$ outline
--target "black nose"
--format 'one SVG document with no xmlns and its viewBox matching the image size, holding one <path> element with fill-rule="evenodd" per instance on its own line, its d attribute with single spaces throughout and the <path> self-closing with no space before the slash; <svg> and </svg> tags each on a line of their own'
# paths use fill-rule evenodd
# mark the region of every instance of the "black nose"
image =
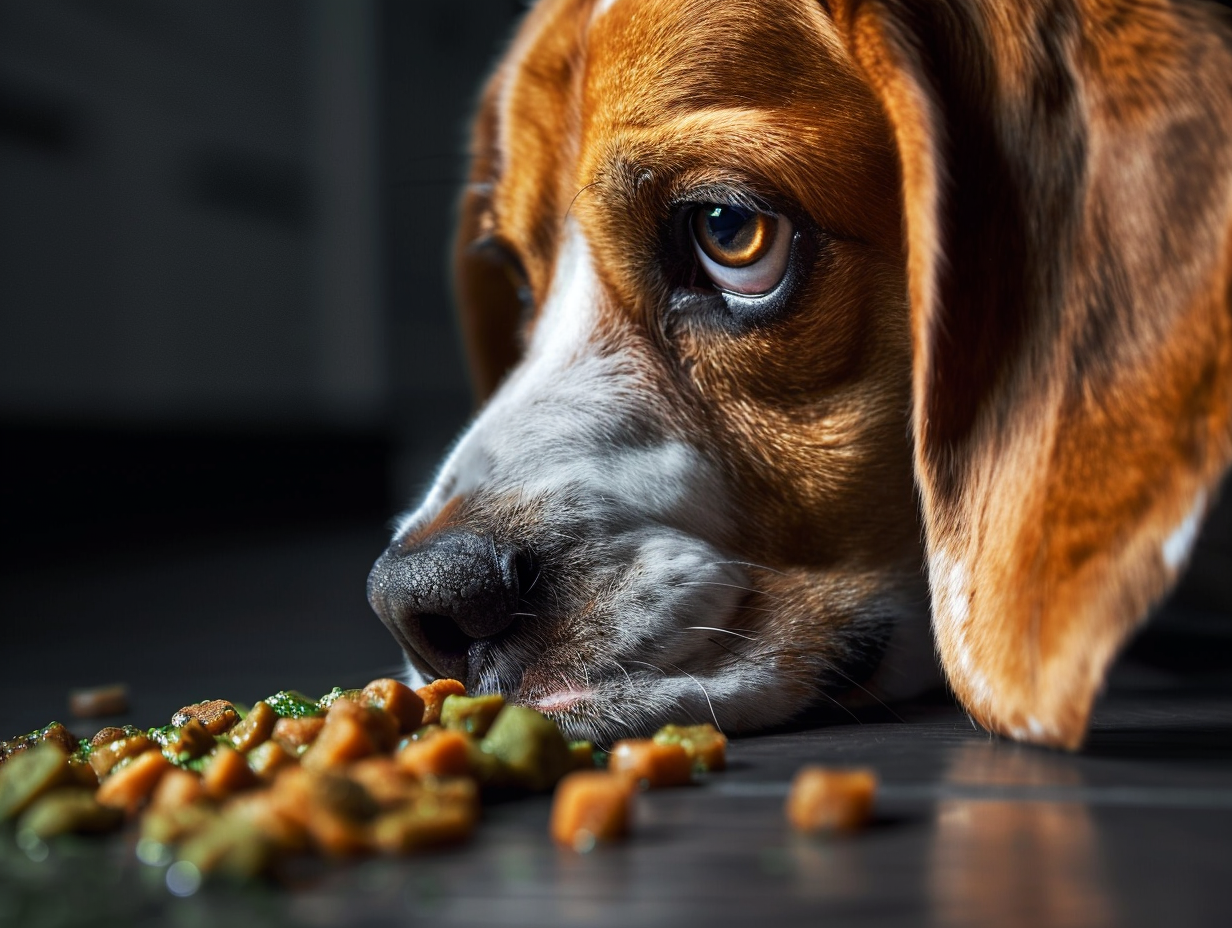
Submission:
<svg viewBox="0 0 1232 928">
<path fill-rule="evenodd" d="M 531 559 L 512 546 L 481 535 L 456 530 L 437 534 L 409 550 L 398 544 L 391 545 L 375 564 L 368 579 L 368 600 L 388 628 L 423 669 L 467 682 L 468 658 L 472 643 L 498 635 L 511 626 Z"/>
</svg>

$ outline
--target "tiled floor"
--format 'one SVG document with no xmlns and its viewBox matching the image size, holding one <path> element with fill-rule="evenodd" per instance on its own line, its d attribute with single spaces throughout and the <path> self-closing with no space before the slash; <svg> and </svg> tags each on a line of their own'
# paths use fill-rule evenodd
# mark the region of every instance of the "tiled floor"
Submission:
<svg viewBox="0 0 1232 928">
<path fill-rule="evenodd" d="M 729 924 L 1087 926 L 1231 925 L 1232 910 L 1232 623 L 1177 612 L 1156 625 L 1118 669 L 1083 751 L 1072 756 L 991 740 L 943 698 L 881 714 L 738 740 L 731 745 L 731 769 L 700 786 L 639 796 L 635 836 L 627 844 L 580 856 L 552 848 L 545 835 L 548 801 L 541 798 L 492 806 L 474 843 L 438 856 L 296 871 L 280 886 L 205 887 L 186 899 L 168 892 L 164 870 L 135 861 L 131 837 L 64 843 L 26 854 L 7 831 L 0 835 L 0 925 L 380 925 L 384 924 L 651 925 Z M 133 721 L 153 725 L 182 703 L 220 694 L 248 701 L 284 685 L 312 691 L 360 682 L 393 669 L 398 656 L 363 600 L 363 577 L 383 538 L 378 528 L 294 538 L 270 538 L 106 561 L 6 576 L 0 584 L 5 673 L 0 683 L 0 731 L 13 735 L 62 714 L 65 686 L 127 679 L 134 688 Z M 789 779 L 802 763 L 873 766 L 882 778 L 875 825 L 859 836 L 831 841 L 799 838 L 783 825 L 782 806 Z"/>
</svg>

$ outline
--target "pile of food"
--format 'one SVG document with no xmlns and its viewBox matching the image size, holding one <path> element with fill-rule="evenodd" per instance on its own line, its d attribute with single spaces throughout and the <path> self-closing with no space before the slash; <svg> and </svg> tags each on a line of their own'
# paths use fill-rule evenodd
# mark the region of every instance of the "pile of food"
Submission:
<svg viewBox="0 0 1232 928">
<path fill-rule="evenodd" d="M 333 857 L 406 853 L 465 840 L 477 825 L 483 796 L 556 790 L 549 828 L 554 840 L 579 852 L 628 833 L 631 797 L 637 790 L 689 784 L 697 773 L 725 769 L 726 738 L 711 725 L 664 726 L 651 739 L 617 741 L 608 756 L 586 741 L 567 741 L 552 720 L 529 708 L 509 704 L 499 695 L 468 696 L 458 680 L 440 680 L 415 691 L 394 679 L 379 679 L 358 690 L 335 689 L 318 700 L 284 690 L 245 709 L 222 699 L 183 707 L 161 728 L 108 727 L 82 742 L 58 722 L 0 745 L 0 821 L 16 818 L 19 838 L 43 841 L 60 834 L 107 831 L 137 819 L 143 859 L 187 862 L 199 872 L 251 877 L 289 855 L 313 852 Z M 806 768 L 797 778 L 787 804 L 788 821 L 801 831 L 842 831 L 860 827 L 870 814 L 876 781 L 871 772 Z"/>
<path fill-rule="evenodd" d="M 550 830 L 559 842 L 581 850 L 626 833 L 630 797 L 636 789 L 690 782 L 694 772 L 723 769 L 726 740 L 713 726 L 667 726 L 652 739 L 617 743 L 606 770 L 604 755 L 588 742 L 568 742 L 548 717 L 494 695 L 468 696 L 459 681 L 442 680 L 415 691 L 393 679 L 379 679 L 358 690 L 335 689 L 316 701 L 294 691 L 282 691 L 246 709 L 221 699 L 182 707 L 164 728 L 107 727 L 80 743 L 61 723 L 0 744 L 0 820 L 16 818 L 18 834 L 44 840 L 62 833 L 105 831 L 137 818 L 143 848 L 157 847 L 199 869 L 248 877 L 288 854 L 314 851 L 325 855 L 400 854 L 466 839 L 476 826 L 482 795 L 558 790 Z"/>
</svg>

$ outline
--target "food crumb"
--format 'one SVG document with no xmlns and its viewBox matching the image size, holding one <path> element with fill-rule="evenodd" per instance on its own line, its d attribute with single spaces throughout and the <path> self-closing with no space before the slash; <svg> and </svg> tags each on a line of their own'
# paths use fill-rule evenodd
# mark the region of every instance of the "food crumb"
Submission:
<svg viewBox="0 0 1232 928">
<path fill-rule="evenodd" d="M 70 690 L 68 698 L 69 711 L 76 718 L 95 718 L 122 715 L 129 710 L 128 686 L 122 683 L 96 687 Z"/>
<path fill-rule="evenodd" d="M 806 766 L 797 773 L 792 783 L 785 810 L 788 821 L 796 830 L 808 833 L 831 832 L 851 832 L 862 828 L 869 819 L 878 782 L 875 771 L 865 769 L 833 769 L 817 766 Z"/>
</svg>

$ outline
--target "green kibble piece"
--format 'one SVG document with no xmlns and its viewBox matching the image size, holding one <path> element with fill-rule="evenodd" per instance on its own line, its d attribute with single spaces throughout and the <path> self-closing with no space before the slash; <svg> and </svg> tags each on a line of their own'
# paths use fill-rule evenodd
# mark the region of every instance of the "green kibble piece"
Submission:
<svg viewBox="0 0 1232 928">
<path fill-rule="evenodd" d="M 496 718 L 482 743 L 482 749 L 500 760 L 517 784 L 527 789 L 538 791 L 550 789 L 562 776 L 573 768 L 573 757 L 568 744 L 556 726 L 550 719 L 531 709 L 519 706 L 507 706 Z"/>
<path fill-rule="evenodd" d="M 444 728 L 459 731 L 480 739 L 486 735 L 499 713 L 505 708 L 505 700 L 499 693 L 472 697 L 456 695 L 450 695 L 445 698 L 441 710 L 441 723 Z"/>
<path fill-rule="evenodd" d="M 51 789 L 72 779 L 67 753 L 59 744 L 52 742 L 42 742 L 9 758 L 0 768 L 0 820 L 6 820 L 19 814 L 34 802 L 37 798 Z"/>
<path fill-rule="evenodd" d="M 287 690 L 278 692 L 264 700 L 280 718 L 299 718 L 317 716 L 324 714 L 316 701 L 295 690 Z"/>
<path fill-rule="evenodd" d="M 210 826 L 219 816 L 212 808 L 199 804 L 194 804 L 171 809 L 147 811 L 141 818 L 141 838 L 165 845 L 174 844 Z"/>
<path fill-rule="evenodd" d="M 33 802 L 18 821 L 18 831 L 28 831 L 44 840 L 60 834 L 107 831 L 119 826 L 123 818 L 122 810 L 100 805 L 95 799 L 92 790 L 71 787 L 54 789 L 46 793 Z"/>
</svg>

